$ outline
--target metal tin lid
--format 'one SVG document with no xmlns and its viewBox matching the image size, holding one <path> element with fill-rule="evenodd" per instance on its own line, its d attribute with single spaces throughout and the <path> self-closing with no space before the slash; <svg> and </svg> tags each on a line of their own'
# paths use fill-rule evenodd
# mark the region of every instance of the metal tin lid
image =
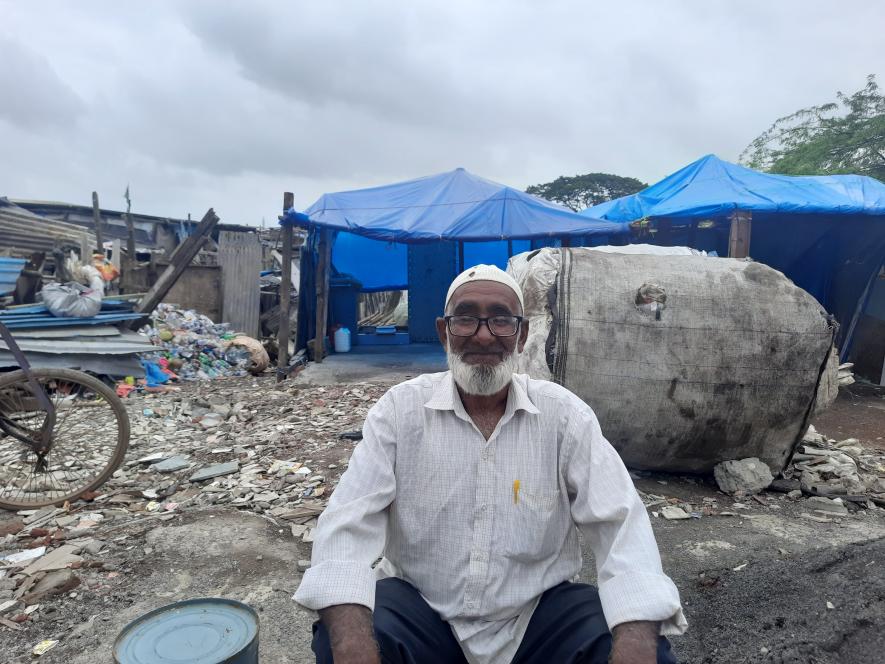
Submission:
<svg viewBox="0 0 885 664">
<path fill-rule="evenodd" d="M 114 661 L 118 664 L 169 664 L 186 662 L 190 664 L 219 664 L 234 658 L 257 638 L 260 620 L 254 610 L 247 605 L 234 600 L 218 598 L 202 598 L 182 601 L 151 611 L 127 625 L 118 636 L 113 649 Z"/>
</svg>

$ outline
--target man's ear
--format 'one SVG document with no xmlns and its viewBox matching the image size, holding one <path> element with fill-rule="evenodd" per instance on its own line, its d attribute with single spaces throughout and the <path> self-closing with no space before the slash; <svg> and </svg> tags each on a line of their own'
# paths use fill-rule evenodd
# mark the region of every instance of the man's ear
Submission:
<svg viewBox="0 0 885 664">
<path fill-rule="evenodd" d="M 435 322 L 436 324 L 436 329 L 438 336 L 440 342 L 444 350 L 447 350 L 447 328 L 445 318 L 437 317 Z"/>
<path fill-rule="evenodd" d="M 518 352 L 522 354 L 526 342 L 529 329 L 529 319 L 525 319 L 521 321 L 518 341 L 517 348 Z"/>
</svg>

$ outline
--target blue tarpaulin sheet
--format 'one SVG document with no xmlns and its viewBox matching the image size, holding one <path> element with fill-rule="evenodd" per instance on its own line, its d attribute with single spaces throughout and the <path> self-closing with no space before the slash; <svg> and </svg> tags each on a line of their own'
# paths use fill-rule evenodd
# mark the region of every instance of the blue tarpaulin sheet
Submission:
<svg viewBox="0 0 885 664">
<path fill-rule="evenodd" d="M 853 175 L 813 176 L 787 176 L 762 173 L 718 159 L 715 155 L 707 155 L 638 193 L 594 206 L 580 213 L 589 217 L 621 222 L 657 217 L 712 217 L 724 215 L 736 210 L 771 213 L 857 215 L 885 215 L 885 184 L 868 177 Z"/>
<path fill-rule="evenodd" d="M 441 240 L 462 241 L 481 241 L 551 237 L 610 235 L 629 232 L 624 224 L 596 220 L 512 188 L 478 177 L 461 168 L 445 173 L 373 188 L 326 194 L 302 213 L 290 209 L 281 222 L 307 227 L 316 227 L 349 232 L 377 240 L 406 243 L 428 242 Z"/>
<path fill-rule="evenodd" d="M 457 272 L 448 275 L 441 265 L 450 265 L 446 256 L 458 256 L 453 269 L 481 263 L 492 263 L 505 269 L 509 256 L 541 246 L 558 246 L 567 239 L 572 246 L 627 241 L 630 225 L 592 219 L 523 192 L 476 176 L 460 168 L 450 172 L 384 186 L 325 195 L 303 212 L 290 209 L 280 222 L 306 228 L 310 231 L 302 252 L 301 293 L 314 293 L 313 271 L 316 267 L 319 229 L 333 231 L 332 262 L 334 272 L 351 276 L 362 285 L 363 291 L 412 289 L 412 297 L 418 297 L 442 279 L 447 285 Z M 312 336 L 316 304 L 311 296 L 299 298 L 299 340 L 301 344 Z M 430 255 L 440 259 L 440 264 L 415 265 L 417 258 L 409 262 L 410 245 L 436 245 Z"/>
<path fill-rule="evenodd" d="M 642 219 L 670 220 L 665 230 L 662 226 L 653 242 L 712 250 L 727 256 L 729 223 L 717 223 L 710 230 L 699 230 L 698 222 L 702 220 L 724 220 L 736 209 L 753 213 L 749 256 L 780 271 L 816 298 L 841 323 L 837 340 L 843 360 L 850 355 L 853 330 L 871 283 L 885 260 L 885 184 L 868 177 L 849 175 L 819 176 L 788 176 L 760 173 L 707 155 L 638 193 L 594 206 L 581 213 L 593 217 L 625 222 Z"/>
</svg>

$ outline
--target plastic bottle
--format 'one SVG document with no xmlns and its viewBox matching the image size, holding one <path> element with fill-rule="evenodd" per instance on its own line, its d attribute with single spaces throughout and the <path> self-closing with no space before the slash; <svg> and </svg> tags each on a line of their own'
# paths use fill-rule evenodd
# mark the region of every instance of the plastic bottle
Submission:
<svg viewBox="0 0 885 664">
<path fill-rule="evenodd" d="M 351 351 L 351 333 L 348 327 L 341 327 L 335 331 L 334 340 L 335 352 L 344 353 Z"/>
</svg>

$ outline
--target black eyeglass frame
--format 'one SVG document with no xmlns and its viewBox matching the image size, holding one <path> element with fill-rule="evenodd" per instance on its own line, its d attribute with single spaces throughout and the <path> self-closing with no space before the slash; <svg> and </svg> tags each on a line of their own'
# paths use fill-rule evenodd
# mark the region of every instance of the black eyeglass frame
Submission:
<svg viewBox="0 0 885 664">
<path fill-rule="evenodd" d="M 516 315 L 506 315 L 500 314 L 495 316 L 485 317 L 480 317 L 468 315 L 452 315 L 444 316 L 447 331 L 454 336 L 461 338 L 468 338 L 474 336 L 479 330 L 481 325 L 484 323 L 492 336 L 503 338 L 508 338 L 518 334 L 522 323 L 525 317 Z M 511 334 L 503 335 L 495 333 L 489 324 L 489 320 L 496 318 L 507 318 L 516 319 L 516 330 Z M 476 324 L 474 331 L 468 335 L 456 334 L 451 328 L 451 320 L 455 318 L 471 318 L 475 320 Z"/>
</svg>

